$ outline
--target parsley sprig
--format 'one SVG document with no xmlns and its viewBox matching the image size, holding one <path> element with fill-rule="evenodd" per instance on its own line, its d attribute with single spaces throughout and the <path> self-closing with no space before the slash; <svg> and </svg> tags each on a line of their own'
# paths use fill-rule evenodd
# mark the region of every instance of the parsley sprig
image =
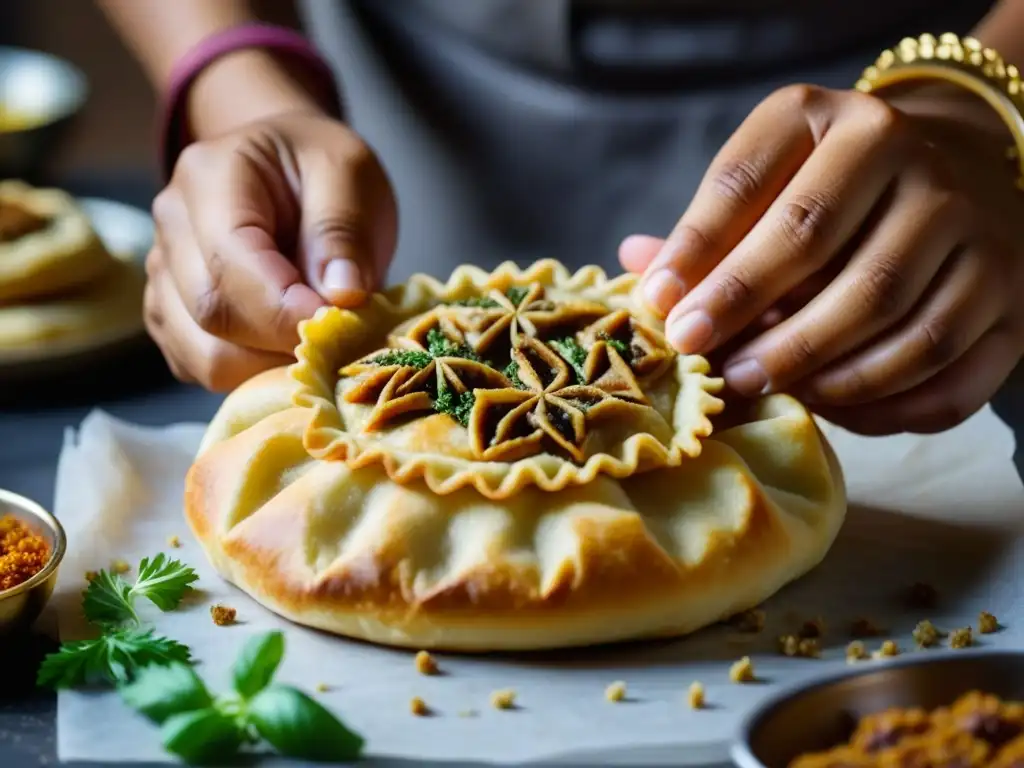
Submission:
<svg viewBox="0 0 1024 768">
<path fill-rule="evenodd" d="M 105 682 L 116 684 L 130 680 L 137 670 L 144 665 L 175 662 L 184 663 L 190 662 L 191 654 L 187 647 L 171 639 L 157 635 L 150 629 L 146 629 L 136 609 L 136 601 L 143 597 L 163 611 L 174 610 L 198 576 L 193 569 L 161 553 L 153 558 L 144 558 L 139 565 L 137 578 L 134 584 L 129 584 L 119 575 L 105 570 L 99 571 L 84 592 L 82 607 L 86 619 L 101 630 L 98 638 L 64 643 L 57 651 L 45 657 L 37 674 L 37 685 L 64 688 Z"/>
<path fill-rule="evenodd" d="M 481 363 L 481 358 L 467 345 L 455 342 L 447 338 L 439 328 L 433 328 L 428 331 L 426 339 L 428 352 L 433 357 L 457 357 Z"/>
<path fill-rule="evenodd" d="M 363 738 L 347 728 L 327 709 L 298 689 L 271 682 L 284 655 L 285 643 L 283 633 L 276 631 L 252 637 L 243 648 L 232 669 L 232 692 L 218 696 L 213 695 L 192 667 L 181 663 L 146 667 L 140 670 L 132 682 L 119 688 L 123 701 L 161 727 L 163 748 L 190 763 L 209 763 L 230 760 L 244 745 L 256 745 L 263 740 L 282 755 L 307 760 L 339 763 L 358 758 L 364 746 Z"/>
</svg>

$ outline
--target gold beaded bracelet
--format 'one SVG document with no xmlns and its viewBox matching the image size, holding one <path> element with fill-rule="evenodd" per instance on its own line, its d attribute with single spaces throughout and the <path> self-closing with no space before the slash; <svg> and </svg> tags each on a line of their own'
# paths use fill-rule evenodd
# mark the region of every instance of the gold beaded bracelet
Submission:
<svg viewBox="0 0 1024 768">
<path fill-rule="evenodd" d="M 1024 190 L 1024 87 L 1017 67 L 1006 63 L 995 50 L 985 47 L 976 39 L 947 33 L 937 38 L 927 33 L 917 38 L 905 38 L 896 46 L 881 53 L 874 64 L 865 70 L 855 86 L 858 91 L 872 93 L 884 88 L 916 80 L 941 80 L 965 88 L 983 99 L 997 112 L 1012 134 L 1015 144 L 1007 151 L 1007 157 L 1019 167 L 1018 188 Z"/>
</svg>

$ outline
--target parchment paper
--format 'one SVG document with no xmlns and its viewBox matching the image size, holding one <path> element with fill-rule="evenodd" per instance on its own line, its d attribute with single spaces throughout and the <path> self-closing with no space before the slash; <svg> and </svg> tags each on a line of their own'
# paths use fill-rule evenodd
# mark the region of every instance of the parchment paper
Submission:
<svg viewBox="0 0 1024 768">
<path fill-rule="evenodd" d="M 167 614 L 148 611 L 158 630 L 193 647 L 201 673 L 213 687 L 226 687 L 230 664 L 247 636 L 278 626 L 287 629 L 287 652 L 279 677 L 312 692 L 319 682 L 332 688 L 318 697 L 366 737 L 374 764 L 399 765 L 505 763 L 604 765 L 707 764 L 724 760 L 736 724 L 751 705 L 783 684 L 842 667 L 847 624 L 863 615 L 884 626 L 909 652 L 912 627 L 925 616 L 906 609 L 899 596 L 913 581 L 929 581 L 941 591 L 940 608 L 929 617 L 941 628 L 974 624 L 979 609 L 992 611 L 1008 625 L 1001 633 L 981 637 L 981 644 L 1006 647 L 1024 644 L 1021 579 L 1024 568 L 1024 489 L 1012 465 L 1013 435 L 988 408 L 958 428 L 940 436 L 864 439 L 824 425 L 845 468 L 852 505 L 842 534 L 823 565 L 769 602 L 767 630 L 755 637 L 717 626 L 684 640 L 514 658 L 439 657 L 446 675 L 428 678 L 415 673 L 412 655 L 330 637 L 285 623 L 219 579 L 191 539 L 181 512 L 183 479 L 202 434 L 202 425 L 182 425 L 157 431 L 129 425 L 94 411 L 76 431 L 68 429 L 58 471 L 55 511 L 67 528 L 70 545 L 54 601 L 63 640 L 81 636 L 80 599 L 84 571 L 104 567 L 117 557 L 135 564 L 141 557 L 167 550 L 199 571 L 201 591 L 185 610 Z M 58 752 L 61 760 L 166 760 L 155 728 L 125 708 L 114 693 L 61 692 L 58 707 Z M 776 637 L 816 614 L 826 619 L 828 648 L 822 660 L 786 659 L 775 654 Z M 728 682 L 728 665 L 745 654 L 752 654 L 761 683 L 741 686 Z M 212 625 L 207 608 L 217 600 L 238 608 L 239 625 L 223 628 Z M 497 712 L 487 705 L 490 691 L 514 687 L 521 709 Z M 686 706 L 686 689 L 694 679 L 705 683 L 709 709 L 695 712 Z M 604 688 L 616 679 L 627 682 L 630 701 L 615 705 L 604 700 Z M 426 719 L 410 716 L 408 702 L 417 694 L 439 713 Z M 170 550 L 167 538 L 179 535 L 183 548 Z"/>
</svg>

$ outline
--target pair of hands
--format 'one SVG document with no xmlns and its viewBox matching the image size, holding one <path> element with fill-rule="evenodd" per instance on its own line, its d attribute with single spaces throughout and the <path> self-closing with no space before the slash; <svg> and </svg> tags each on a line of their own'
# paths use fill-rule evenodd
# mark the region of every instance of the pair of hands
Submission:
<svg viewBox="0 0 1024 768">
<path fill-rule="evenodd" d="M 642 276 L 641 287 L 650 304 L 666 317 L 667 338 L 682 352 L 706 354 L 720 364 L 730 388 L 743 396 L 790 390 L 832 422 L 865 434 L 938 431 L 956 425 L 987 402 L 1024 354 L 1024 252 L 1014 212 L 1020 204 L 1000 145 L 980 127 L 908 114 L 870 95 L 795 85 L 775 93 L 756 108 L 717 156 L 687 211 L 667 239 L 633 235 L 620 245 L 622 267 Z M 386 174 L 369 148 L 343 124 L 318 114 L 287 114 L 185 149 L 167 188 L 153 202 L 158 238 L 147 262 L 146 324 L 177 376 L 223 392 L 258 372 L 290 361 L 298 323 L 324 304 L 356 307 L 382 280 L 396 244 L 397 210 Z"/>
</svg>

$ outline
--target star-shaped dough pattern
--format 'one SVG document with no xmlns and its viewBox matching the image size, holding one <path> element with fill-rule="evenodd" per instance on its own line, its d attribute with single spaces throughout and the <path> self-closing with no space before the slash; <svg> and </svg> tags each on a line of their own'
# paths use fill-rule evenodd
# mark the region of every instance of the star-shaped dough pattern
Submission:
<svg viewBox="0 0 1024 768">
<path fill-rule="evenodd" d="M 588 428 L 598 419 L 631 419 L 633 409 L 650 407 L 641 383 L 654 381 L 668 369 L 675 354 L 659 333 L 637 322 L 627 310 L 611 310 L 601 303 L 580 299 L 555 301 L 545 296 L 543 285 L 530 285 L 504 290 L 438 307 L 397 327 L 388 338 L 389 345 L 343 368 L 340 375 L 358 380 L 342 396 L 346 402 L 373 406 L 362 429 L 368 433 L 385 429 L 400 419 L 431 412 L 447 413 L 469 430 L 471 450 L 479 460 L 508 462 L 546 451 L 567 456 L 578 463 L 586 460 Z"/>
</svg>

